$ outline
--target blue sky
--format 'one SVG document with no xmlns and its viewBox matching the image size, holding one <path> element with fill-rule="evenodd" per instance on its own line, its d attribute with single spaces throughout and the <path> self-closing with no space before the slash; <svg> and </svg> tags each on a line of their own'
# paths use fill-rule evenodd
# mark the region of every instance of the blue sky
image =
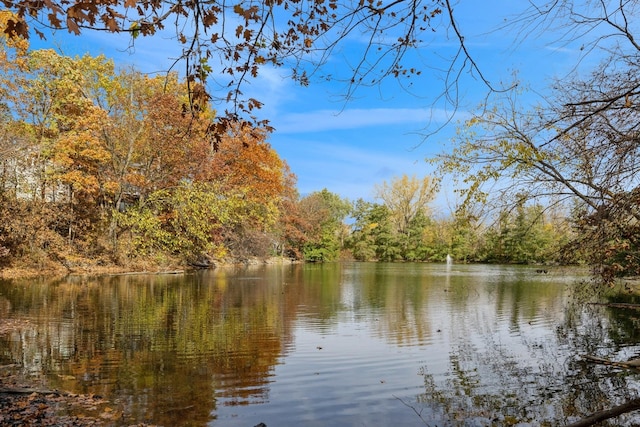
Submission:
<svg viewBox="0 0 640 427">
<path fill-rule="evenodd" d="M 359 198 L 372 199 L 374 185 L 404 174 L 422 176 L 432 174 L 433 168 L 425 163 L 425 158 L 443 150 L 455 132 L 458 120 L 466 118 L 469 109 L 478 105 L 486 93 L 486 87 L 474 76 L 467 74 L 461 79 L 462 104 L 452 122 L 425 140 L 426 135 L 444 124 L 451 111 L 442 101 L 436 100 L 442 89 L 443 68 L 457 46 L 451 34 L 442 28 L 418 51 L 410 55 L 410 61 L 424 70 L 421 76 L 412 79 L 410 91 L 391 78 L 375 88 L 360 87 L 348 102 L 343 98 L 344 87 L 334 82 L 312 81 L 310 87 L 300 87 L 287 77 L 287 71 L 267 68 L 244 91 L 266 103 L 259 116 L 270 120 L 276 130 L 269 141 L 298 177 L 298 187 L 302 195 L 325 188 L 351 200 Z M 554 34 L 538 34 L 520 42 L 515 29 L 493 31 L 527 6 L 529 2 L 488 0 L 483 2 L 465 1 L 455 7 L 459 28 L 465 35 L 470 52 L 486 76 L 496 85 L 503 81 L 508 82 L 517 70 L 519 79 L 537 89 L 542 89 L 549 78 L 567 71 L 579 55 L 578 49 L 554 45 Z M 133 51 L 128 51 L 129 39 L 125 36 L 86 31 L 81 37 L 70 36 L 64 31 L 59 31 L 44 42 L 33 40 L 33 48 L 54 47 L 66 54 L 102 53 L 124 66 L 133 65 L 142 72 L 166 71 L 177 51 L 175 43 L 160 34 L 151 38 L 138 38 Z M 339 72 L 355 51 L 358 41 L 352 40 L 327 63 L 328 72 Z M 456 202 L 446 182 L 437 200 L 438 210 L 446 210 Z"/>
</svg>

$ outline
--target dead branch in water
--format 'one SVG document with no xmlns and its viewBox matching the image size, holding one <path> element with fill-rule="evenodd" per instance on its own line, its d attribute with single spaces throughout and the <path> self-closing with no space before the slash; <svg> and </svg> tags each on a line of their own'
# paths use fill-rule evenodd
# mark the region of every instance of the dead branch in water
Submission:
<svg viewBox="0 0 640 427">
<path fill-rule="evenodd" d="M 599 411 L 577 422 L 568 425 L 565 427 L 587 427 L 611 418 L 640 409 L 640 398 L 638 398 L 606 410 Z M 640 369 L 640 359 L 635 359 L 630 361 L 624 362 L 613 361 L 595 356 L 583 355 L 582 357 L 584 361 L 629 369 Z"/>
<path fill-rule="evenodd" d="M 623 404 L 610 409 L 597 412 L 577 422 L 568 425 L 565 427 L 587 427 L 611 418 L 636 410 L 640 409 L 640 398 L 637 398 Z"/>
<path fill-rule="evenodd" d="M 588 355 L 583 355 L 582 358 L 586 361 L 601 364 L 619 367 L 629 369 L 640 369 L 640 359 L 635 359 L 625 362 L 613 361 L 606 359 L 594 356 Z"/>
</svg>

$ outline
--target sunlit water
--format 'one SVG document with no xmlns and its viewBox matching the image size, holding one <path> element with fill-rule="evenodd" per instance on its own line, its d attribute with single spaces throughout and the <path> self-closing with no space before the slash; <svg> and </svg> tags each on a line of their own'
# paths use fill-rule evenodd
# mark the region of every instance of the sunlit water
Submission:
<svg viewBox="0 0 640 427">
<path fill-rule="evenodd" d="M 623 361 L 639 352 L 636 319 L 627 312 L 576 303 L 574 285 L 581 278 L 576 269 L 553 268 L 546 274 L 536 272 L 536 268 L 470 265 L 348 263 L 249 267 L 180 275 L 122 276 L 97 279 L 73 278 L 54 282 L 40 281 L 0 282 L 0 316 L 29 323 L 18 332 L 0 335 L 0 365 L 17 363 L 31 376 L 45 376 L 52 387 L 79 393 L 101 394 L 120 412 L 114 426 L 143 422 L 169 426 L 253 426 L 263 421 L 268 426 L 415 426 L 562 425 L 636 396 L 638 373 L 580 361 L 584 353 Z M 632 425 L 639 420 L 630 415 L 617 419 L 613 425 Z"/>
</svg>

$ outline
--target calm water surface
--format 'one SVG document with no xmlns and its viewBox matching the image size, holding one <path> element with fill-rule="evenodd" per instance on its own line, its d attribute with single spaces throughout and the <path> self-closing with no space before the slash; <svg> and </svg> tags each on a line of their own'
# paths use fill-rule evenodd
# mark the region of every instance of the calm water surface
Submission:
<svg viewBox="0 0 640 427">
<path fill-rule="evenodd" d="M 638 373 L 581 362 L 584 353 L 623 361 L 639 354 L 636 313 L 576 303 L 577 270 L 553 268 L 546 274 L 536 273 L 535 268 L 471 265 L 345 263 L 317 265 L 262 266 L 201 272 L 183 275 L 123 276 L 104 278 L 71 278 L 54 282 L 32 281 L 0 282 L 0 318 L 22 320 L 27 326 L 18 332 L 0 336 L 0 365 L 18 363 L 28 375 L 44 376 L 52 387 L 80 393 L 101 394 L 122 414 L 114 426 L 143 422 L 167 426 L 253 426 L 263 421 L 268 426 L 416 426 L 561 425 L 638 395 Z M 632 425 L 640 420 L 631 415 L 617 419 L 614 425 Z"/>
</svg>

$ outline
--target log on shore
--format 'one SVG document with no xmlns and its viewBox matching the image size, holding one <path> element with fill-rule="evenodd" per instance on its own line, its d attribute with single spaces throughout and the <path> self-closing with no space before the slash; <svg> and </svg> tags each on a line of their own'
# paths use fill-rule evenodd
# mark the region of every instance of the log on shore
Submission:
<svg viewBox="0 0 640 427">
<path fill-rule="evenodd" d="M 39 394 L 52 395 L 50 394 L 64 396 L 69 395 L 69 393 L 57 390 L 39 389 L 19 387 L 17 388 L 0 388 L 0 393 L 9 394 L 35 394 L 33 393 Z"/>
</svg>

